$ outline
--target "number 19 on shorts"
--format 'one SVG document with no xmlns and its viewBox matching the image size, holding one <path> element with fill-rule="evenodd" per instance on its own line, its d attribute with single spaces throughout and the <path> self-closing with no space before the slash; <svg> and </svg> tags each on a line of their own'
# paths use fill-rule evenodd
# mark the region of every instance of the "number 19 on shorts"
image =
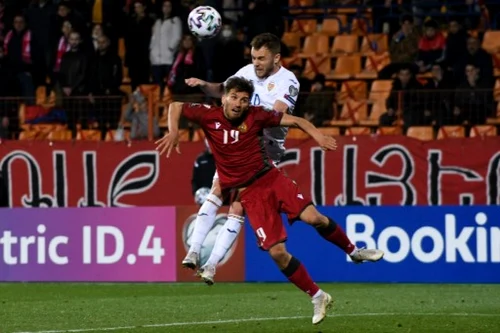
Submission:
<svg viewBox="0 0 500 333">
<path fill-rule="evenodd" d="M 266 233 L 265 233 L 263 228 L 261 227 L 257 229 L 256 230 L 256 234 L 260 241 L 260 246 L 264 246 L 263 245 L 267 237 Z"/>
</svg>

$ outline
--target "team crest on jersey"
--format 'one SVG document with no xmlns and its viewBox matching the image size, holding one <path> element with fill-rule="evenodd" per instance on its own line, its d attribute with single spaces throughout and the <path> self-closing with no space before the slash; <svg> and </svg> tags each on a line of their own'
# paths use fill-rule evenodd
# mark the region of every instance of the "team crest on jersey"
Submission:
<svg viewBox="0 0 500 333">
<path fill-rule="evenodd" d="M 275 85 L 275 84 L 274 82 L 270 82 L 267 87 L 268 91 L 272 91 L 274 89 Z"/>
<path fill-rule="evenodd" d="M 242 133 L 243 133 L 247 132 L 248 128 L 246 124 L 244 123 L 242 123 L 238 128 L 238 130 Z"/>
</svg>

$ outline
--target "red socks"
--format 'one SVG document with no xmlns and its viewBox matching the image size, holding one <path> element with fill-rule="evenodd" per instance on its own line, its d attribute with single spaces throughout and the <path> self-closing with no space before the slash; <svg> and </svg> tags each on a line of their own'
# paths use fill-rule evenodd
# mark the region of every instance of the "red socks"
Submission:
<svg viewBox="0 0 500 333">
<path fill-rule="evenodd" d="M 288 280 L 294 284 L 300 289 L 312 297 L 319 291 L 319 287 L 314 283 L 307 271 L 304 265 L 296 258 L 292 257 L 287 267 L 282 270 L 283 274 L 288 278 Z"/>
<path fill-rule="evenodd" d="M 319 234 L 325 239 L 334 244 L 343 250 L 346 254 L 350 254 L 354 251 L 355 247 L 351 242 L 341 227 L 335 223 L 332 219 L 328 218 L 330 223 L 325 227 L 318 227 L 316 228 Z"/>
</svg>

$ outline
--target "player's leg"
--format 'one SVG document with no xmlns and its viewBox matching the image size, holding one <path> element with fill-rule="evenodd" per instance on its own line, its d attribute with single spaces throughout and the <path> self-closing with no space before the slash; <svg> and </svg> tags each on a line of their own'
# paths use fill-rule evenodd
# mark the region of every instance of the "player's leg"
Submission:
<svg viewBox="0 0 500 333">
<path fill-rule="evenodd" d="M 217 265 L 231 248 L 239 233 L 245 220 L 243 207 L 239 201 L 233 201 L 231 204 L 228 214 L 228 218 L 224 225 L 220 230 L 209 258 L 204 266 L 200 270 L 199 275 L 208 285 L 212 285 L 214 282 L 214 277 Z"/>
<path fill-rule="evenodd" d="M 326 311 L 333 306 L 333 299 L 329 294 L 321 290 L 312 279 L 307 271 L 306 267 L 295 257 L 287 251 L 284 243 L 278 243 L 270 248 L 268 252 L 286 278 L 292 283 L 311 297 L 311 300 L 314 307 L 313 314 L 312 323 L 316 325 L 323 321 L 326 316 Z"/>
<path fill-rule="evenodd" d="M 342 228 L 332 219 L 320 213 L 313 205 L 309 205 L 299 214 L 299 219 L 314 227 L 316 230 L 323 238 L 337 246 L 350 256 L 351 260 L 356 263 L 361 263 L 366 261 L 375 262 L 383 258 L 384 254 L 382 250 L 375 249 L 357 248 L 350 240 Z"/>
<path fill-rule="evenodd" d="M 182 262 L 182 265 L 187 268 L 194 269 L 199 265 L 199 256 L 203 242 L 215 223 L 215 220 L 218 209 L 222 206 L 223 201 L 220 186 L 218 179 L 217 172 L 214 177 L 211 192 L 207 197 L 207 198 L 200 208 L 196 219 L 190 248 L 186 256 Z"/>
<path fill-rule="evenodd" d="M 274 189 L 267 183 L 259 187 L 243 191 L 241 195 L 241 201 L 248 217 L 251 225 L 258 239 L 258 246 L 267 251 L 275 262 L 278 267 L 288 280 L 311 297 L 314 308 L 314 312 L 312 320 L 313 324 L 318 324 L 325 318 L 327 308 L 331 307 L 332 303 L 332 299 L 330 295 L 322 291 L 314 282 L 308 273 L 304 265 L 287 251 L 284 243 L 288 237 L 278 209 L 280 204 L 274 192 Z"/>
<path fill-rule="evenodd" d="M 370 261 L 374 262 L 380 260 L 384 255 L 383 251 L 375 249 L 358 249 L 350 240 L 341 227 L 330 218 L 320 213 L 313 204 L 311 200 L 301 192 L 297 184 L 289 178 L 281 174 L 275 188 L 280 198 L 280 201 L 283 202 L 282 210 L 287 213 L 290 221 L 301 220 L 314 227 L 321 236 L 328 241 L 334 244 L 348 254 L 354 262 L 359 263 L 366 261 Z"/>
</svg>

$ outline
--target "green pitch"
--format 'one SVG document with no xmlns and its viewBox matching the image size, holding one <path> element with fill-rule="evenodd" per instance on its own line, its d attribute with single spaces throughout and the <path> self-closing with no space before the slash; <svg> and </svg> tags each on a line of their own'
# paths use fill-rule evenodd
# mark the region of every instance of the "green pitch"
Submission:
<svg viewBox="0 0 500 333">
<path fill-rule="evenodd" d="M 334 309 L 320 326 L 311 326 L 312 306 L 308 297 L 290 284 L 216 284 L 211 287 L 200 284 L 180 284 L 0 284 L 0 333 L 23 332 L 128 332 L 137 333 L 174 332 L 268 332 L 272 333 L 315 332 L 364 332 L 438 332 L 500 332 L 500 285 L 439 285 L 383 284 L 320 284 L 323 289 L 331 293 L 335 300 Z"/>
</svg>

